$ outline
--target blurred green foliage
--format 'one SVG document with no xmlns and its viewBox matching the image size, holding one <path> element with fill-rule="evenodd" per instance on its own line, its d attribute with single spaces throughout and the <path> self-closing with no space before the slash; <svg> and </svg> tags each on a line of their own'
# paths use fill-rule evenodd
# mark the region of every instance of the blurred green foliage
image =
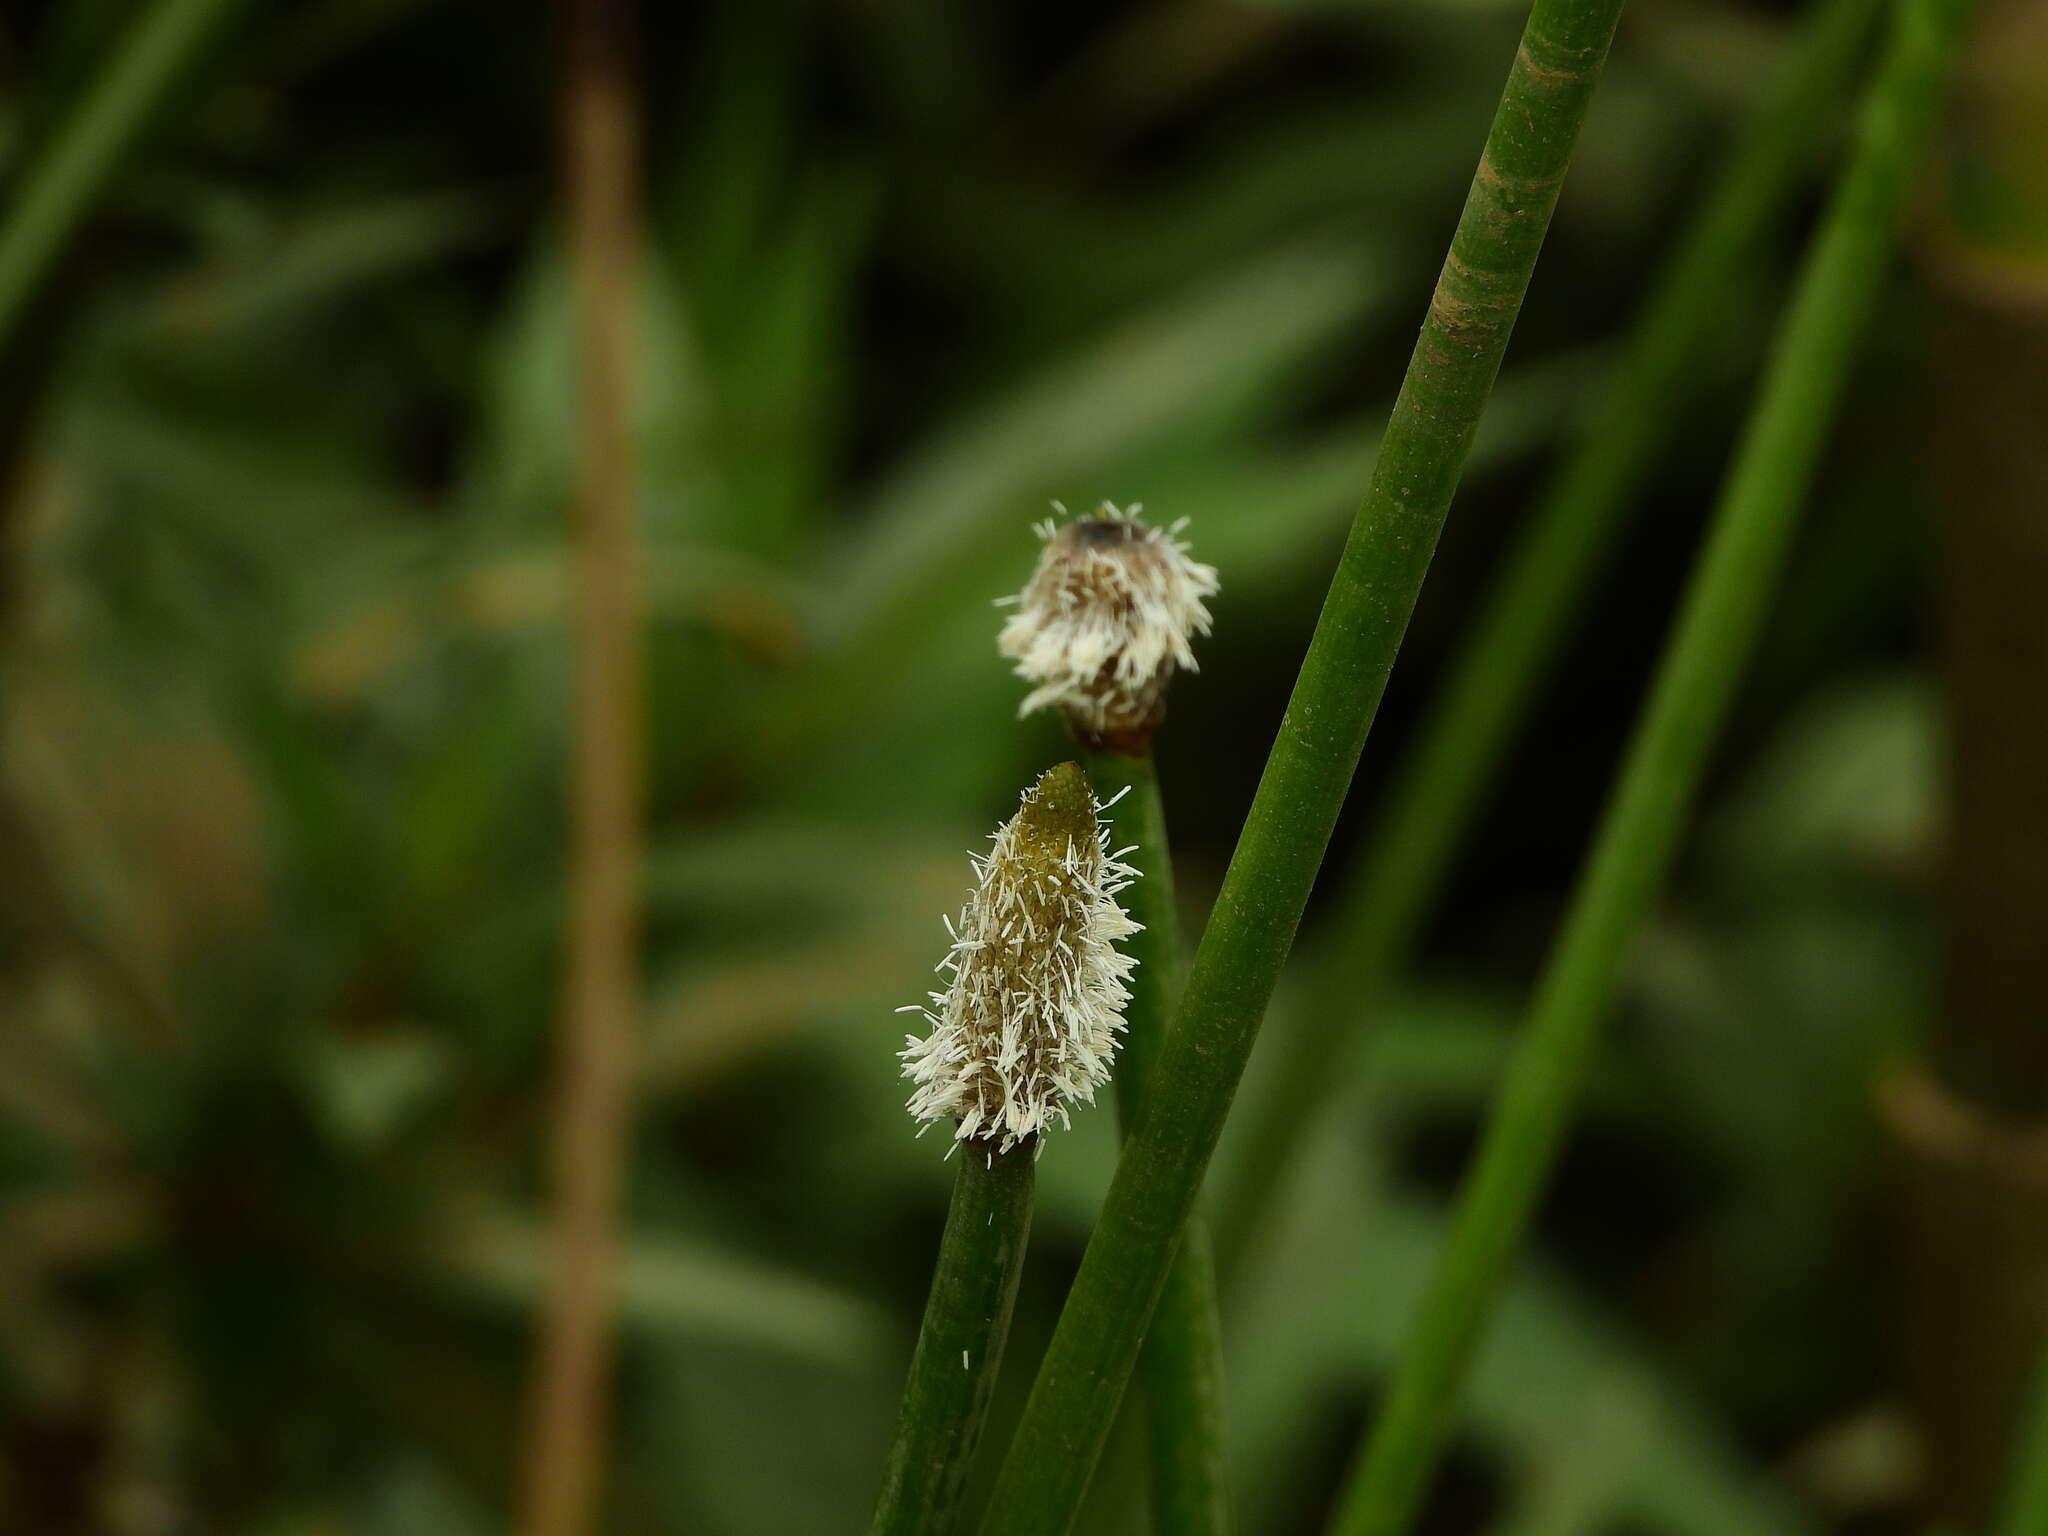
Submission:
<svg viewBox="0 0 2048 1536">
<path fill-rule="evenodd" d="M 549 19 L 541 9 L 323 0 L 250 10 L 207 56 L 103 202 L 7 368 L 0 744 L 0 1526 L 30 1532 L 449 1533 L 500 1529 L 544 1225 L 536 1177 L 561 913 L 570 303 L 553 226 Z M 640 354 L 652 793 L 643 1115 L 635 1140 L 614 1505 L 620 1531 L 851 1532 L 865 1519 L 944 1207 L 946 1168 L 901 1112 L 892 1007 L 921 993 L 973 847 L 1059 745 L 993 656 L 991 598 L 1022 583 L 1046 501 L 1142 500 L 1223 570 L 1217 629 L 1160 745 L 1186 900 L 1198 914 L 1227 855 L 1453 218 L 1519 18 L 1497 0 L 1044 8 L 903 3 L 654 7 L 643 16 L 651 157 Z M 1478 1380 L 1434 1530 L 1794 1536 L 1880 1515 L 1896 1481 L 1824 1454 L 1872 1413 L 1868 1076 L 1921 1022 L 1930 985 L 1935 702 L 1921 677 L 1912 297 L 1863 370 L 1784 603 L 1678 880 L 1631 969 L 1619 1042 Z M 1256 1531 L 1314 1530 L 1401 1328 L 1525 985 L 1555 919 L 1713 489 L 1789 245 L 1728 316 L 1707 388 L 1354 1085 L 1276 1202 L 1284 1218 L 1225 1303 L 1240 1503 Z M 1785 35 L 1776 12 L 1712 0 L 1646 0 L 1628 21 L 1357 793 L 1367 797 L 1684 199 Z M 63 117 L 129 6 L 15 6 L 0 27 L 0 162 L 12 176 Z M 1106 1108 L 1046 1152 L 1038 1229 L 992 1439 L 1012 1420 L 1115 1154 Z M 1094 1529 L 1131 1530 L 1137 1460 L 1120 1444 L 1095 1494 Z"/>
</svg>

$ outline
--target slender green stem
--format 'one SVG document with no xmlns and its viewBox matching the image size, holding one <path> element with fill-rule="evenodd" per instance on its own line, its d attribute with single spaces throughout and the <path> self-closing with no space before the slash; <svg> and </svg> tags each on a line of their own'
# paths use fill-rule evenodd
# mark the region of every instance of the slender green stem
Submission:
<svg viewBox="0 0 2048 1536">
<path fill-rule="evenodd" d="M 1120 1119 L 1127 1129 L 1137 1118 L 1145 1086 L 1155 1068 L 1172 1019 L 1180 981 L 1178 922 L 1168 830 L 1154 761 L 1149 754 L 1139 759 L 1105 751 L 1090 753 L 1085 766 L 1099 802 L 1117 801 L 1105 814 L 1112 824 L 1112 843 L 1134 845 L 1123 860 L 1140 873 L 1123 897 L 1129 915 L 1144 928 L 1124 945 L 1138 963 L 1132 977 L 1114 1082 Z"/>
<path fill-rule="evenodd" d="M 0 349 L 7 345 L 26 311 L 123 155 L 222 20 L 242 0 L 156 0 L 122 36 L 81 100 L 65 117 L 11 195 L 4 221 L 0 221 Z"/>
<path fill-rule="evenodd" d="M 1334 1528 L 1345 1536 L 1396 1536 L 1408 1527 L 1436 1460 L 1463 1372 L 1555 1157 L 1627 945 L 1655 897 L 1776 580 L 1860 332 L 1878 293 L 1901 200 L 1937 102 L 1963 14 L 1962 0 L 1902 0 L 1891 45 L 1867 100 L 1853 151 L 1777 338 L 1763 388 L 1720 502 L 1715 523 L 1580 885 L 1540 986 L 1389 1397 L 1344 1499 Z"/>
<path fill-rule="evenodd" d="M 1267 1090 L 1245 1106 L 1233 1131 L 1234 1176 L 1218 1205 L 1219 1227 L 1232 1254 L 1240 1251 L 1263 1200 L 1330 1088 L 1344 1081 L 1362 1020 L 1408 955 L 1451 870 L 1453 858 L 1539 694 L 1540 683 L 1622 530 L 1639 491 L 1696 385 L 1697 364 L 1772 222 L 1783 212 L 1829 115 L 1844 92 L 1880 0 L 1822 0 L 1770 100 L 1751 122 L 1654 285 L 1600 401 L 1541 497 L 1455 660 L 1412 749 L 1404 756 L 1358 862 L 1337 897 L 1329 931 L 1335 934 L 1300 1026 L 1275 1043 L 1284 1052 Z"/>
<path fill-rule="evenodd" d="M 1191 1214 L 1140 1354 L 1139 1367 L 1149 1417 L 1153 1529 L 1162 1536 L 1225 1536 L 1232 1524 L 1223 1400 L 1221 1330 L 1215 1290 L 1214 1260 L 1206 1220 L 1198 1209 Z M 1137 1121 L 1144 1086 L 1167 1032 L 1179 979 L 1178 917 L 1163 801 L 1153 759 L 1103 753 L 1090 756 L 1089 771 L 1100 799 L 1126 791 L 1116 825 L 1137 848 L 1125 858 L 1142 875 L 1129 891 L 1129 911 L 1145 927 L 1128 945 L 1140 963 L 1132 976 L 1124 1042 L 1115 1080 L 1120 1120 L 1127 1129 Z"/>
<path fill-rule="evenodd" d="M 983 1140 L 960 1144 L 957 1176 L 930 1292 L 869 1536 L 940 1536 L 952 1530 L 1000 1366 L 1032 1219 L 1037 1143 L 1033 1138 L 1002 1153 Z"/>
<path fill-rule="evenodd" d="M 1189 1218 L 1141 1351 L 1139 1365 L 1149 1417 L 1153 1529 L 1161 1536 L 1225 1536 L 1233 1527 L 1222 1375 L 1222 1347 L 1215 1260 L 1207 1221 L 1198 1209 Z"/>
<path fill-rule="evenodd" d="M 1536 0 L 1355 522 L 1180 1004 L 992 1499 L 984 1529 L 991 1536 L 1052 1536 L 1069 1529 L 1117 1407 L 1360 755 L 1524 295 L 1621 7 L 1621 0 Z"/>
<path fill-rule="evenodd" d="M 2043 1340 L 2029 1404 L 2012 1457 L 2002 1510 L 1997 1528 L 1998 1536 L 2044 1536 L 2048 1531 L 2048 1339 Z"/>
</svg>

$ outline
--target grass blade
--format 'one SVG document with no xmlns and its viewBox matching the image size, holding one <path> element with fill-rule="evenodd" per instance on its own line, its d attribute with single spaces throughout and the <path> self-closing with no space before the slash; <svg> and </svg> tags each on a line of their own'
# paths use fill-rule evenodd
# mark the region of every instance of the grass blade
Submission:
<svg viewBox="0 0 2048 1536">
<path fill-rule="evenodd" d="M 1555 1156 L 1626 947 L 1661 882 L 1714 739 L 1760 624 L 1860 332 L 1877 295 L 1902 198 L 1937 102 L 1965 10 L 1960 0 L 1902 0 L 1892 43 L 1871 91 L 1854 148 L 1775 345 L 1769 369 L 1671 643 L 1471 1172 L 1412 1341 L 1341 1507 L 1335 1529 L 1345 1536 L 1393 1536 L 1407 1529 L 1436 1461 L 1464 1370 Z"/>
<path fill-rule="evenodd" d="M 1153 1529 L 1162 1536 L 1224 1536 L 1232 1527 L 1228 1452 L 1223 1403 L 1221 1334 L 1212 1248 L 1206 1220 L 1199 1210 L 1190 1216 L 1139 1358 L 1149 1424 Z M 1126 946 L 1137 959 L 1115 1085 L 1120 1118 L 1126 1130 L 1137 1122 L 1145 1082 L 1154 1067 L 1171 1018 L 1180 964 L 1177 913 L 1166 818 L 1154 760 L 1107 753 L 1090 756 L 1089 773 L 1101 801 L 1128 790 L 1121 825 L 1138 847 L 1125 860 L 1142 873 L 1128 895 L 1131 916 L 1145 927 Z"/>
<path fill-rule="evenodd" d="M 990 1144 L 970 1141 L 963 1146 L 929 1300 L 914 1353 L 895 1438 L 887 1460 L 869 1536 L 940 1536 L 951 1529 L 999 1370 L 1031 1223 L 1037 1141 L 1031 1138 L 1002 1153 Z"/>
<path fill-rule="evenodd" d="M 81 101 L 64 119 L 11 197 L 4 223 L 0 223 L 0 349 L 5 345 L 126 152 L 207 41 L 240 0 L 157 0 L 125 34 Z"/>
<path fill-rule="evenodd" d="M 1526 720 L 1546 672 L 1622 528 L 1659 451 L 1674 433 L 1701 354 L 1771 222 L 1789 201 L 1819 131 L 1844 89 L 1877 9 L 1876 0 L 1823 0 L 1774 98 L 1746 132 L 1645 304 L 1604 395 L 1528 521 L 1420 733 L 1397 773 L 1360 860 L 1337 897 L 1331 931 L 1340 936 L 1319 978 L 1316 1003 L 1281 1044 L 1285 1054 L 1269 1089 L 1248 1106 L 1235 1135 L 1244 1149 L 1219 1211 L 1233 1250 L 1260 1195 L 1280 1172 L 1315 1107 L 1344 1076 L 1345 1044 L 1408 952 L 1451 871 L 1454 856 L 1494 781 L 1508 743 Z"/>
<path fill-rule="evenodd" d="M 991 1536 L 1044 1536 L 1069 1529 L 1110 1426 L 1363 746 L 1512 329 L 1620 11 L 1621 0 L 1536 0 L 1361 507 L 1169 1034 L 993 1496 L 983 1529 Z"/>
</svg>

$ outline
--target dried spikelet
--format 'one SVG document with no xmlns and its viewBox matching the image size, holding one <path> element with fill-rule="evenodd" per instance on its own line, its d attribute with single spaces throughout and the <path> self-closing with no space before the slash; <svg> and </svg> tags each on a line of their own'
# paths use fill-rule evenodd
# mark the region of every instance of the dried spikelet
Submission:
<svg viewBox="0 0 2048 1536">
<path fill-rule="evenodd" d="M 996 832 L 989 853 L 973 857 L 977 880 L 956 923 L 947 925 L 955 943 L 938 970 L 951 976 L 946 990 L 899 1012 L 919 1012 L 932 1027 L 928 1036 L 907 1040 L 903 1073 L 917 1085 L 907 1105 L 920 1121 L 957 1121 L 956 1138 L 997 1141 L 1002 1151 L 1068 1120 L 1071 1105 L 1088 1103 L 1108 1078 L 1129 994 L 1124 982 L 1135 963 L 1114 945 L 1138 929 L 1115 899 L 1135 875 L 1108 847 L 1108 828 L 1080 765 L 1066 762 L 1050 770 L 1023 797 L 1019 811 Z"/>
<path fill-rule="evenodd" d="M 1203 600 L 1219 591 L 1216 570 L 1188 559 L 1188 546 L 1176 538 L 1185 520 L 1162 530 L 1143 523 L 1135 505 L 1126 513 L 1105 502 L 1097 513 L 1059 526 L 1049 520 L 1036 529 L 1046 544 L 1032 579 L 1013 601 L 1019 606 L 998 635 L 999 651 L 1017 662 L 1016 673 L 1036 686 L 1020 707 L 1020 715 L 1056 703 L 1083 744 L 1135 754 L 1144 752 L 1164 718 L 1166 689 L 1175 669 L 1196 670 L 1191 637 L 1209 632 L 1211 616 Z"/>
</svg>

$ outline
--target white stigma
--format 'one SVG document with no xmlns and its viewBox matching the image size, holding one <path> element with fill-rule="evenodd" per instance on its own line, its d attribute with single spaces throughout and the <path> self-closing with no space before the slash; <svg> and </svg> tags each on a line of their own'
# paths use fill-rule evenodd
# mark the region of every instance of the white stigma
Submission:
<svg viewBox="0 0 2048 1536">
<path fill-rule="evenodd" d="M 929 1035 L 907 1039 L 902 1073 L 916 1085 L 907 1106 L 922 1121 L 954 1120 L 956 1142 L 976 1138 L 997 1141 L 1002 1152 L 1069 1119 L 1069 1106 L 1089 1103 L 1109 1075 L 1129 994 L 1125 982 L 1135 963 L 1114 945 L 1139 930 L 1115 899 L 1136 874 L 1109 852 L 1108 829 L 1080 766 L 1068 762 L 1048 771 L 1024 797 L 1019 812 L 997 830 L 990 853 L 972 858 L 978 880 L 957 920 L 946 923 L 954 945 L 937 969 L 951 981 L 924 1004 L 898 1011 L 920 1013 L 931 1026 Z"/>
<path fill-rule="evenodd" d="M 1013 601 L 1017 607 L 998 635 L 999 651 L 1016 662 L 1016 673 L 1034 685 L 1019 714 L 1057 704 L 1083 737 L 1112 740 L 1129 732 L 1147 738 L 1162 719 L 1165 689 L 1174 671 L 1197 669 L 1191 638 L 1209 633 L 1211 616 L 1204 600 L 1219 591 L 1216 569 L 1189 559 L 1189 546 L 1176 537 L 1184 522 L 1162 530 L 1142 522 L 1135 505 L 1126 513 L 1105 502 L 1097 513 L 1059 526 L 1049 520 L 1035 529 L 1046 544 L 1030 582 Z"/>
</svg>

